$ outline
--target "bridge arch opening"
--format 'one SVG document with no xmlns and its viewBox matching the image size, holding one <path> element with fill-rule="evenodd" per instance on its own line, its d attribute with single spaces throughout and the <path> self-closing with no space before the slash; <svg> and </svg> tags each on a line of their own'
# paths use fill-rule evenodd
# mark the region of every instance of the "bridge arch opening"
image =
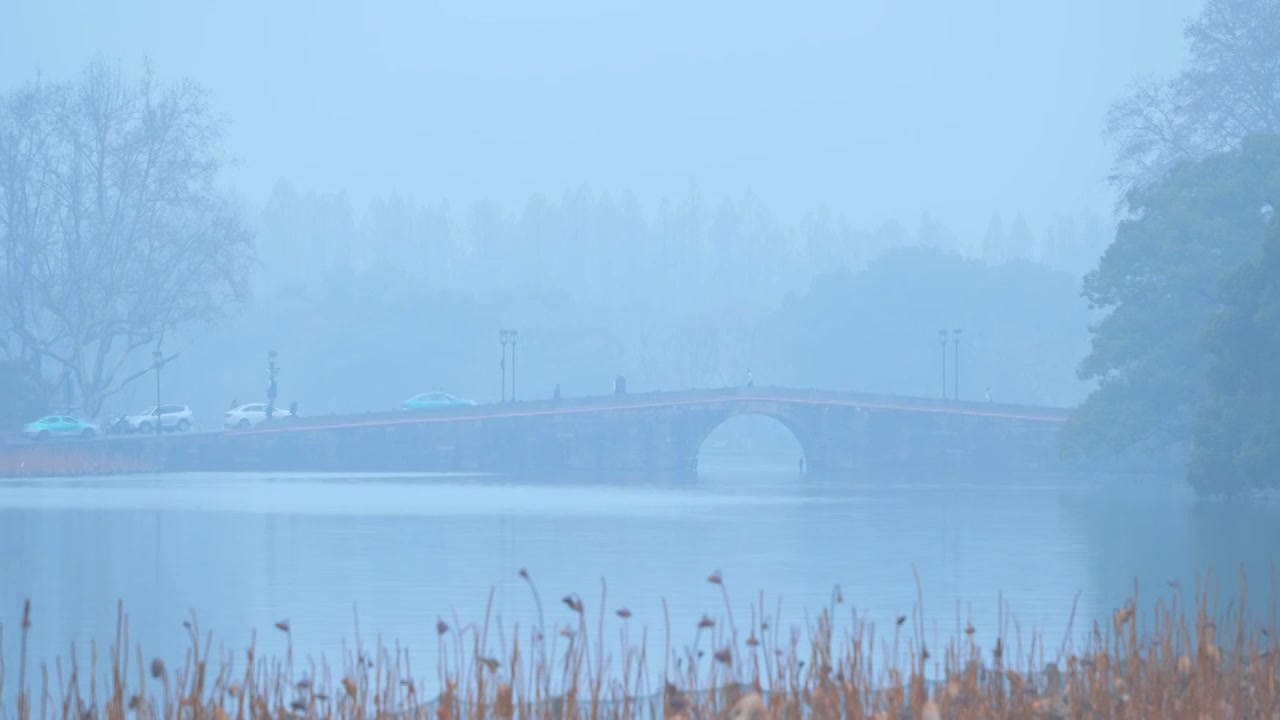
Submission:
<svg viewBox="0 0 1280 720">
<path fill-rule="evenodd" d="M 731 468 L 749 468 L 767 470 L 795 470 L 806 462 L 806 451 L 796 432 L 781 420 L 768 415 L 753 413 L 744 413 L 728 417 L 710 429 L 697 448 L 698 469 Z"/>
</svg>

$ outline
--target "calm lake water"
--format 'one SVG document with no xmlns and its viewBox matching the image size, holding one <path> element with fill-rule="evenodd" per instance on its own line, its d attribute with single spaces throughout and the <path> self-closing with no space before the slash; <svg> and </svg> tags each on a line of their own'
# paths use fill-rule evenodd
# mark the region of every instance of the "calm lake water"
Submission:
<svg viewBox="0 0 1280 720">
<path fill-rule="evenodd" d="M 1231 592 L 1241 563 L 1249 570 L 1256 601 L 1267 600 L 1273 559 L 1280 557 L 1280 508 L 1255 503 L 1197 502 L 1179 482 L 1122 478 L 1050 476 L 802 476 L 789 463 L 773 468 L 705 461 L 700 478 L 607 480 L 451 476 L 203 475 L 0 481 L 0 622 L 4 628 L 3 653 L 13 678 L 23 599 L 32 600 L 31 657 L 44 660 L 115 637 L 117 598 L 130 617 L 131 644 L 142 644 L 144 656 L 181 661 L 191 610 L 229 651 L 242 652 L 256 628 L 260 647 L 269 652 L 284 647 L 274 622 L 289 619 L 297 653 L 337 657 L 358 628 L 365 643 L 398 640 L 414 652 L 416 675 L 434 678 L 437 617 L 481 623 L 490 587 L 503 623 L 531 626 L 537 613 L 517 570 L 527 568 L 542 593 L 548 624 L 573 620 L 559 598 L 575 591 L 597 612 L 601 577 L 608 579 L 608 637 L 616 637 L 614 609 L 626 606 L 660 644 L 665 596 L 678 643 L 689 642 L 701 614 L 724 615 L 719 590 L 705 579 L 714 570 L 722 571 L 741 627 L 763 589 L 769 615 L 782 595 L 782 624 L 804 624 L 804 610 L 817 613 L 839 583 L 847 604 L 839 622 L 847 627 L 850 604 L 886 629 L 917 602 L 913 565 L 923 586 L 926 614 L 944 635 L 956 629 L 957 602 L 971 615 L 982 641 L 992 642 L 1001 594 L 1024 630 L 1041 628 L 1052 648 L 1060 644 L 1076 592 L 1081 592 L 1076 630 L 1121 605 L 1138 577 L 1145 593 L 1165 593 L 1170 579 L 1192 586 L 1198 573 L 1213 567 Z"/>
</svg>

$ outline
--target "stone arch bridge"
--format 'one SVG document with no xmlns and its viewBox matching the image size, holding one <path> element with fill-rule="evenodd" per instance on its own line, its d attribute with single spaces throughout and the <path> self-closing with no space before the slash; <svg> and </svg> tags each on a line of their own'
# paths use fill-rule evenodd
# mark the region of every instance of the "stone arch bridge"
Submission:
<svg viewBox="0 0 1280 720">
<path fill-rule="evenodd" d="M 475 471 L 586 470 L 688 471 L 695 468 L 699 447 L 713 430 L 731 418 L 751 414 L 771 417 L 790 429 L 802 448 L 810 471 L 842 471 L 906 466 L 981 469 L 1027 469 L 1052 467 L 1059 462 L 1058 435 L 1068 409 L 781 388 L 746 387 L 469 406 L 429 411 L 403 411 L 299 418 L 245 431 L 138 437 L 60 444 L 60 452 L 89 454 L 85 460 L 170 471 L 240 470 L 353 471 Z"/>
</svg>

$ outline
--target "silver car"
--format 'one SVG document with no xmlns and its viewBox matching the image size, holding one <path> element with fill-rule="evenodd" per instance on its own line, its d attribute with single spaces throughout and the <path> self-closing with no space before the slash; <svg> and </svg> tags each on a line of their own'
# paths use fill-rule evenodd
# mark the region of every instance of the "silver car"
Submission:
<svg viewBox="0 0 1280 720">
<path fill-rule="evenodd" d="M 238 406 L 224 412 L 223 421 L 224 428 L 239 430 L 246 430 L 256 427 L 267 420 L 267 405 L 263 403 L 251 403 Z M 273 419 L 289 419 L 293 417 L 293 413 L 289 410 L 277 407 L 273 408 Z"/>
<path fill-rule="evenodd" d="M 166 431 L 176 430 L 184 432 L 190 429 L 194 423 L 194 415 L 188 406 L 182 405 L 160 405 L 145 410 L 139 413 L 127 416 L 123 419 L 130 432 L 150 433 L 160 429 Z"/>
</svg>

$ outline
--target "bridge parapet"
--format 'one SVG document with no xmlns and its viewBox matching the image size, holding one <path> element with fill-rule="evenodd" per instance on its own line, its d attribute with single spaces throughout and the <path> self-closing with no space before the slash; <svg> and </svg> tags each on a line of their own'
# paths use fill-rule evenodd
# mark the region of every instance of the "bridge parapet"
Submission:
<svg viewBox="0 0 1280 720">
<path fill-rule="evenodd" d="M 1057 428 L 1069 412 L 1065 409 L 756 386 L 519 402 L 419 411 L 400 411 L 295 418 L 248 430 L 58 444 L 59 452 L 91 456 L 100 443 L 111 447 L 114 458 L 132 456 L 139 461 L 120 465 L 173 470 L 351 470 L 489 471 L 547 469 L 679 471 L 693 466 L 703 441 L 716 427 L 736 415 L 770 416 L 792 430 L 813 469 L 852 470 L 879 465 L 972 463 L 982 465 L 1017 457 L 1019 462 L 1045 463 L 1056 457 Z"/>
</svg>

